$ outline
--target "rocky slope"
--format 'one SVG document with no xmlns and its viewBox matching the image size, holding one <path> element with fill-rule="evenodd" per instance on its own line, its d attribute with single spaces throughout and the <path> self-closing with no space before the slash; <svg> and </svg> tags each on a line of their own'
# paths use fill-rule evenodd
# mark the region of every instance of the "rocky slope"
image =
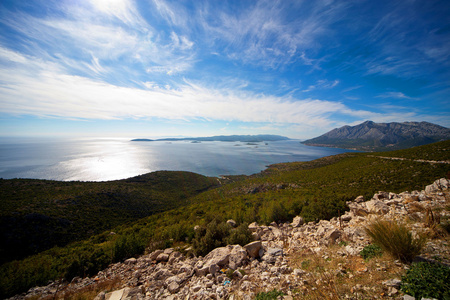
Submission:
<svg viewBox="0 0 450 300">
<path fill-rule="evenodd" d="M 333 130 L 318 137 L 302 142 L 307 145 L 344 148 L 366 151 L 376 151 L 404 149 L 410 147 L 423 145 L 443 140 L 450 140 L 450 129 L 441 126 L 426 122 L 382 123 L 375 123 L 371 121 L 367 121 L 363 123 L 355 126 L 344 126 Z"/>
<path fill-rule="evenodd" d="M 413 299 L 399 291 L 401 277 L 409 266 L 391 258 L 386 255 L 366 261 L 361 258 L 360 251 L 371 242 L 365 233 L 364 226 L 373 219 L 382 218 L 406 222 L 414 234 L 426 234 L 429 238 L 420 259 L 438 259 L 444 263 L 450 263 L 450 245 L 448 235 L 438 235 L 434 229 L 429 228 L 425 222 L 427 211 L 432 211 L 435 217 L 444 219 L 450 217 L 450 212 L 443 208 L 449 205 L 449 191 L 450 181 L 441 178 L 421 191 L 405 192 L 398 194 L 378 191 L 368 202 L 361 196 L 348 203 L 350 210 L 338 218 L 305 224 L 299 215 L 292 223 L 263 225 L 253 223 L 248 226 L 253 233 L 255 241 L 245 246 L 233 245 L 217 248 L 204 257 L 195 257 L 183 254 L 180 249 L 162 249 L 112 265 L 92 278 L 74 278 L 70 283 L 61 281 L 53 282 L 47 286 L 32 288 L 25 294 L 16 296 L 10 299 L 71 299 L 71 297 L 84 295 L 84 299 L 94 298 L 99 300 L 138 299 L 254 299 L 258 292 L 283 291 L 282 299 L 383 299 Z"/>
</svg>

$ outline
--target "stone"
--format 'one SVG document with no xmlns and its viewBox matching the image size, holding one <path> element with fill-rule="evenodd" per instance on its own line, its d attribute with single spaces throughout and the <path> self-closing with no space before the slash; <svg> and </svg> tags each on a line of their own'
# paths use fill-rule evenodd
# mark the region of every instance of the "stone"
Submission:
<svg viewBox="0 0 450 300">
<path fill-rule="evenodd" d="M 261 248 L 261 241 L 256 241 L 245 245 L 244 248 L 247 252 L 249 257 L 255 258 L 259 257 L 259 251 Z"/>
<path fill-rule="evenodd" d="M 156 259 L 160 254 L 164 252 L 163 250 L 157 250 L 153 251 L 149 256 L 149 259 L 152 260 L 156 260 Z"/>
<path fill-rule="evenodd" d="M 351 215 L 346 213 L 347 214 L 345 214 L 340 217 L 341 221 L 346 222 L 350 221 L 352 218 L 352 216 Z"/>
<path fill-rule="evenodd" d="M 415 297 L 405 294 L 404 296 L 403 294 L 403 300 L 416 300 Z"/>
<path fill-rule="evenodd" d="M 238 270 L 235 270 L 233 273 L 233 278 L 239 278 L 239 279 L 243 277 L 242 273 Z"/>
<path fill-rule="evenodd" d="M 130 264 L 128 265 L 132 264 L 135 264 L 137 262 L 136 258 L 130 258 L 124 261 L 125 264 Z"/>
<path fill-rule="evenodd" d="M 330 245 L 335 244 L 337 239 L 341 236 L 342 232 L 340 230 L 336 229 L 332 230 L 325 235 L 325 240 L 326 244 Z"/>
<path fill-rule="evenodd" d="M 354 202 L 348 202 L 347 204 L 351 212 L 354 216 L 360 216 L 364 217 L 368 215 L 369 213 L 363 202 L 361 204 Z"/>
<path fill-rule="evenodd" d="M 122 290 L 117 290 L 106 294 L 105 296 L 105 300 L 121 300 L 122 297 L 125 289 L 120 289 Z"/>
<path fill-rule="evenodd" d="M 219 272 L 220 268 L 217 264 L 211 264 L 209 267 L 209 273 L 215 276 L 218 272 Z"/>
<path fill-rule="evenodd" d="M 170 255 L 171 254 L 175 251 L 174 250 L 173 248 L 166 248 L 163 253 Z"/>
<path fill-rule="evenodd" d="M 243 262 L 247 259 L 247 252 L 242 246 L 238 245 L 234 245 L 231 251 L 230 252 L 229 258 L 229 262 L 228 264 L 231 269 L 235 270 L 239 267 L 242 266 Z"/>
<path fill-rule="evenodd" d="M 277 257 L 279 257 L 283 255 L 283 249 L 279 248 L 268 248 L 265 252 L 261 259 L 266 262 L 272 264 L 274 264 L 276 261 Z"/>
<path fill-rule="evenodd" d="M 176 275 L 169 277 L 165 280 L 166 285 L 168 285 L 173 282 L 175 282 L 179 284 L 181 284 L 183 281 L 184 280 L 180 277 Z"/>
<path fill-rule="evenodd" d="M 269 226 L 270 231 L 272 236 L 273 237 L 269 239 L 272 239 L 277 238 L 281 238 L 283 234 L 282 233 L 282 232 L 278 227 L 274 226 Z"/>
<path fill-rule="evenodd" d="M 235 226 L 236 228 L 237 224 L 233 219 L 230 219 L 226 221 L 227 224 L 234 228 Z"/>
<path fill-rule="evenodd" d="M 168 291 L 172 294 L 177 293 L 180 289 L 180 285 L 174 281 L 170 283 L 167 288 L 168 288 Z"/>
<path fill-rule="evenodd" d="M 105 294 L 106 296 L 105 292 L 101 292 L 93 299 L 96 300 L 105 300 Z"/>
<path fill-rule="evenodd" d="M 205 282 L 205 286 L 206 288 L 210 288 L 214 285 L 213 281 L 209 280 Z"/>
<path fill-rule="evenodd" d="M 389 212 L 390 210 L 389 206 L 384 203 L 383 201 L 373 199 L 375 200 L 372 200 L 365 202 L 367 208 L 370 213 L 379 214 L 385 214 Z"/>
<path fill-rule="evenodd" d="M 167 262 L 169 258 L 169 254 L 166 253 L 162 253 L 160 254 L 156 257 L 156 261 L 159 262 L 164 261 L 162 262 Z"/>
<path fill-rule="evenodd" d="M 374 194 L 373 199 L 378 200 L 386 200 L 390 199 L 389 194 L 388 192 L 380 191 L 378 193 Z"/>
<path fill-rule="evenodd" d="M 141 287 L 136 287 L 132 288 L 125 288 L 122 296 L 121 300 L 132 300 L 143 299 L 143 296 Z"/>
<path fill-rule="evenodd" d="M 299 227 L 304 224 L 304 220 L 301 216 L 297 216 L 293 219 L 293 223 L 292 221 L 291 226 L 295 228 Z"/>
<path fill-rule="evenodd" d="M 252 222 L 254 223 L 250 223 L 248 226 L 248 229 L 253 232 L 257 231 L 259 227 L 257 223 L 256 222 Z"/>
<path fill-rule="evenodd" d="M 205 256 L 205 261 L 206 261 L 205 265 L 208 265 L 208 269 L 211 264 L 216 264 L 221 267 L 224 266 L 228 265 L 231 250 L 230 247 L 221 247 L 213 250 Z"/>
<path fill-rule="evenodd" d="M 445 178 L 443 178 L 436 180 L 433 184 L 429 185 L 427 185 L 425 189 L 425 193 L 430 194 L 440 192 L 440 191 L 448 189 L 450 186 L 450 181 Z"/>
<path fill-rule="evenodd" d="M 359 196 L 356 198 L 355 198 L 354 202 L 359 203 L 361 203 L 365 201 L 364 198 L 365 197 L 361 195 Z"/>
<path fill-rule="evenodd" d="M 389 287 L 393 287 L 399 289 L 401 284 L 401 280 L 397 279 L 389 279 L 391 280 L 387 280 L 382 282 L 383 284 L 384 285 Z"/>
<path fill-rule="evenodd" d="M 211 265 L 206 265 L 208 266 L 204 266 L 200 268 L 195 268 L 195 274 L 200 277 L 205 275 L 208 274 L 210 266 Z"/>
</svg>

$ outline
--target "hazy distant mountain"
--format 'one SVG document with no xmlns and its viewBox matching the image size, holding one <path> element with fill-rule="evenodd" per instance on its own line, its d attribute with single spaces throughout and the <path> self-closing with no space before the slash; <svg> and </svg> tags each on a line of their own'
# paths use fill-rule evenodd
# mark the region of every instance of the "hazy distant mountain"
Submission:
<svg viewBox="0 0 450 300">
<path fill-rule="evenodd" d="M 226 136 L 223 135 L 219 136 L 206 137 L 184 138 L 169 138 L 153 140 L 149 139 L 134 139 L 130 141 L 199 141 L 197 142 L 206 141 L 215 141 L 238 142 L 255 142 L 272 141 L 289 140 L 289 138 L 283 136 L 275 135 L 232 135 Z"/>
<path fill-rule="evenodd" d="M 314 146 L 333 147 L 340 148 L 353 149 L 365 151 L 377 151 L 403 149 L 415 146 L 423 145 L 439 141 L 450 139 L 450 129 L 434 124 L 426 122 L 382 123 L 375 123 L 371 121 L 367 121 L 363 123 L 355 126 L 345 126 L 334 129 L 318 137 L 304 141 L 303 144 Z"/>
</svg>

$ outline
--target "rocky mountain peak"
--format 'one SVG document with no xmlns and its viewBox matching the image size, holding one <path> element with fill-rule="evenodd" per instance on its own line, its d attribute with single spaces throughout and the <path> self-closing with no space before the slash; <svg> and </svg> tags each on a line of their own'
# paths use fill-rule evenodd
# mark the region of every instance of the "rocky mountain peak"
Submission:
<svg viewBox="0 0 450 300">
<path fill-rule="evenodd" d="M 372 121 L 367 121 L 355 126 L 345 126 L 334 129 L 318 137 L 304 141 L 305 145 L 343 148 L 353 149 L 367 151 L 375 151 L 394 150 L 408 148 L 428 144 L 434 142 L 450 139 L 450 129 L 442 126 L 426 122 L 407 122 L 399 123 L 395 122 L 389 123 L 376 123 Z"/>
</svg>

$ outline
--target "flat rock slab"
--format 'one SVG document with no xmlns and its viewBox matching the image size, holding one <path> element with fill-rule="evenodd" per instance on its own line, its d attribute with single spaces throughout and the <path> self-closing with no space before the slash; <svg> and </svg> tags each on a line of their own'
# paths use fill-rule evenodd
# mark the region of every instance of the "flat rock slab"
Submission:
<svg viewBox="0 0 450 300">
<path fill-rule="evenodd" d="M 109 293 L 105 295 L 105 300 L 121 300 L 122 297 L 124 292 L 125 288 L 123 289 L 114 291 L 114 292 Z"/>
</svg>

